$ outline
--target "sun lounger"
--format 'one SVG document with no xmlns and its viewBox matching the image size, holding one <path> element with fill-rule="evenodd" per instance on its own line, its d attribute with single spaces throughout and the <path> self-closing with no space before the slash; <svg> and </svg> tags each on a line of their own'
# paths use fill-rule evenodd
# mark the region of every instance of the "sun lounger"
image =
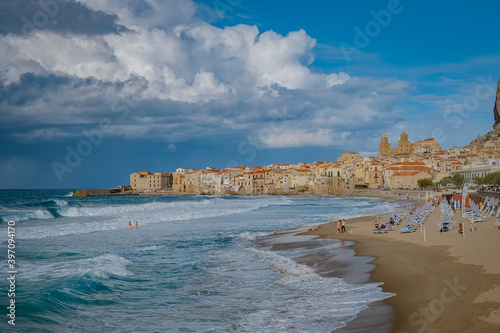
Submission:
<svg viewBox="0 0 500 333">
<path fill-rule="evenodd" d="M 381 233 L 379 234 L 386 233 L 388 232 L 388 229 L 381 229 L 377 231 L 375 228 L 373 231 L 372 229 L 372 233 L 376 234 L 377 233 Z"/>
<path fill-rule="evenodd" d="M 410 227 L 408 228 L 402 229 L 401 228 L 400 233 L 411 233 L 416 231 L 416 228 Z"/>
<path fill-rule="evenodd" d="M 453 220 L 449 222 L 445 222 L 441 224 L 438 224 L 438 228 L 440 232 L 450 231 L 454 226 L 456 222 Z"/>
<path fill-rule="evenodd" d="M 479 215 L 473 210 L 470 210 L 466 212 L 466 214 L 467 218 L 472 222 L 483 222 L 485 218 Z"/>
</svg>

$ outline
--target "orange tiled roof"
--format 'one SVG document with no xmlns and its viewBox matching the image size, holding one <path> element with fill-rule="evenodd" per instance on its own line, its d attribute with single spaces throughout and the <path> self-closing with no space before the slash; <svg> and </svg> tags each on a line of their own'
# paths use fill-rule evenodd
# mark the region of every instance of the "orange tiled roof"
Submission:
<svg viewBox="0 0 500 333">
<path fill-rule="evenodd" d="M 430 167 L 426 166 L 418 165 L 414 165 L 416 166 L 402 166 L 396 167 L 390 166 L 385 169 L 386 170 L 391 170 L 396 171 L 401 170 L 413 170 L 430 171 L 434 171 L 434 169 Z"/>
<path fill-rule="evenodd" d="M 422 171 L 418 172 L 401 172 L 393 174 L 391 177 L 404 176 L 413 176 L 422 172 Z"/>
<path fill-rule="evenodd" d="M 393 163 L 393 165 L 425 165 L 425 163 L 423 162 L 395 162 L 397 163 Z"/>
</svg>

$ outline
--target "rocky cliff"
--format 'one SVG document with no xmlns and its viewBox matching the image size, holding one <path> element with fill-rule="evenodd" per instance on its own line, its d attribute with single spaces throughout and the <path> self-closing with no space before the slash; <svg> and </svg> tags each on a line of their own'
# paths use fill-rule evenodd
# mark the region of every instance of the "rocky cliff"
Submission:
<svg viewBox="0 0 500 333">
<path fill-rule="evenodd" d="M 470 145 L 479 144 L 492 140 L 496 140 L 500 139 L 500 78 L 497 84 L 496 98 L 495 102 L 494 107 L 493 113 L 494 111 L 494 116 L 495 122 L 493 126 L 494 129 L 486 134 L 486 135 L 479 136 L 474 140 L 470 143 Z"/>
<path fill-rule="evenodd" d="M 499 127 L 500 121 L 500 78 L 497 84 L 497 88 L 496 99 L 494 107 L 494 113 L 495 123 L 494 127 L 497 128 Z"/>
</svg>

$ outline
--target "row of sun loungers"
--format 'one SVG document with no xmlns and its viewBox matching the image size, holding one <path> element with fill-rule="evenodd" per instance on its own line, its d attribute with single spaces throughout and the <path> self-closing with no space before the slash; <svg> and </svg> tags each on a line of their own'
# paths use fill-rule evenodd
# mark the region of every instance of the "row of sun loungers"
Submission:
<svg viewBox="0 0 500 333">
<path fill-rule="evenodd" d="M 494 227 L 500 229 L 500 219 L 499 214 L 500 216 L 499 205 L 500 201 L 498 198 L 490 197 L 489 196 L 484 199 L 483 205 L 479 210 L 482 221 L 487 218 L 495 215 L 496 217 L 494 224 Z M 477 213 L 478 208 L 475 204 L 471 208 L 475 209 Z M 473 220 L 473 222 L 478 222 L 474 220 Z"/>
<path fill-rule="evenodd" d="M 400 207 L 399 209 L 392 213 L 391 218 L 395 223 L 392 225 L 387 224 L 384 217 L 384 223 L 387 227 L 372 230 L 372 233 L 387 233 L 391 230 L 394 230 L 401 222 L 406 220 L 407 224 L 404 228 L 400 230 L 400 233 L 411 233 L 416 231 L 435 208 L 431 204 L 427 204 L 413 212 L 413 217 L 409 207 Z M 500 229 L 500 218 L 497 213 L 499 203 L 499 199 L 490 198 L 486 198 L 483 206 L 479 210 L 479 206 L 472 202 L 470 209 L 466 212 L 466 216 L 471 223 L 484 221 L 485 219 L 494 215 L 498 215 L 493 226 Z M 446 202 L 441 202 L 441 218 L 436 224 L 439 231 L 444 232 L 449 231 L 455 227 L 457 223 L 453 218 L 454 212 L 451 204 Z"/>
<path fill-rule="evenodd" d="M 428 216 L 434 209 L 434 207 L 430 204 L 426 204 L 421 208 L 415 211 L 413 215 L 413 222 L 407 224 L 405 228 L 400 230 L 400 233 L 411 233 L 416 231 L 421 224 L 425 221 Z"/>
<path fill-rule="evenodd" d="M 453 218 L 453 211 L 452 206 L 445 203 L 443 203 L 442 206 L 442 211 L 441 218 L 437 223 L 437 227 L 440 232 L 444 232 L 449 231 L 455 226 L 456 222 Z"/>
<path fill-rule="evenodd" d="M 406 225 L 405 228 L 401 229 L 399 233 L 408 233 L 416 231 L 419 227 L 433 210 L 434 208 L 431 204 L 427 204 L 422 207 L 418 209 L 413 212 L 413 216 L 410 208 L 408 207 L 402 208 L 398 211 L 393 213 L 391 217 L 395 223 L 392 225 L 386 225 L 386 228 L 373 229 L 371 233 L 386 233 L 390 231 L 395 229 L 402 221 L 406 221 Z"/>
</svg>

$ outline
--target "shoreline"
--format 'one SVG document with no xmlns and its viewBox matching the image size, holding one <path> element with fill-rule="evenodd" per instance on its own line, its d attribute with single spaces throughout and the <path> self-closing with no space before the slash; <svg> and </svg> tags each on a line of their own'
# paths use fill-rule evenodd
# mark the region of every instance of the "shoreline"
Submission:
<svg viewBox="0 0 500 333">
<path fill-rule="evenodd" d="M 425 244 L 420 230 L 411 234 L 400 234 L 399 231 L 406 222 L 401 222 L 397 229 L 385 234 L 372 234 L 374 216 L 366 216 L 346 220 L 347 233 L 336 235 L 336 221 L 320 225 L 317 230 L 300 233 L 296 235 L 314 235 L 319 239 L 331 238 L 353 242 L 350 246 L 358 256 L 375 258 L 370 262 L 376 266 L 370 273 L 370 282 L 382 282 L 381 290 L 397 294 L 380 302 L 393 307 L 396 319 L 392 332 L 408 332 L 478 331 L 491 332 L 500 330 L 500 267 L 497 263 L 500 252 L 500 231 L 493 227 L 494 216 L 476 224 L 478 230 L 473 233 L 466 229 L 465 238 L 458 234 L 457 227 L 444 235 L 437 230 L 435 223 L 439 220 L 440 213 L 437 207 L 429 216 L 424 224 L 427 228 Z M 357 332 L 356 327 L 366 325 L 373 317 L 368 310 L 364 310 L 359 316 L 337 332 Z M 454 220 L 461 221 L 460 213 L 455 213 Z"/>
<path fill-rule="evenodd" d="M 137 190 L 133 190 L 122 192 L 102 192 L 111 190 L 113 189 L 77 189 L 72 196 L 75 197 L 112 196 L 188 196 L 271 196 L 287 196 L 310 197 L 337 197 L 341 198 L 358 197 L 366 197 L 377 198 L 386 201 L 406 199 L 406 195 L 410 200 L 423 200 L 426 192 L 435 193 L 432 191 L 427 191 L 421 190 L 417 191 L 397 190 L 383 191 L 379 189 L 359 189 L 340 195 L 325 194 L 299 193 L 294 192 L 290 193 L 256 194 L 235 194 L 225 193 L 221 194 L 209 193 L 201 193 L 181 192 L 170 190 L 159 190 L 150 192 L 146 192 Z M 98 193 L 91 193 L 95 191 Z"/>
</svg>

